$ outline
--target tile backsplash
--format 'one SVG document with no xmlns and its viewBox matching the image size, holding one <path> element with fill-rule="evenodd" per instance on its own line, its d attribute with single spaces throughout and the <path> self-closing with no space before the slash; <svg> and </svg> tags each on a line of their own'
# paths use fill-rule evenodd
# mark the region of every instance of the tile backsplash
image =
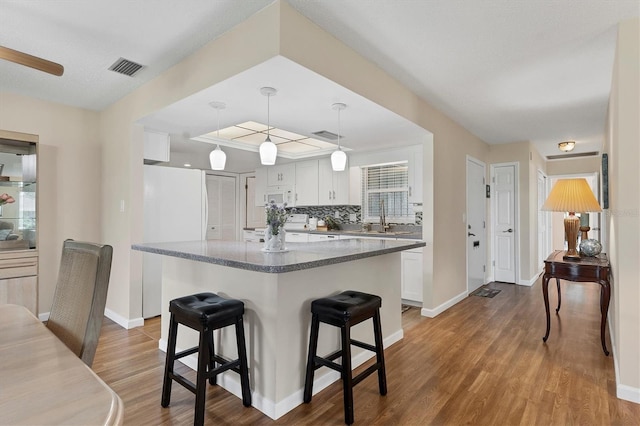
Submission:
<svg viewBox="0 0 640 426">
<path fill-rule="evenodd" d="M 361 206 L 353 205 L 340 205 L 338 206 L 319 206 L 299 207 L 295 208 L 295 213 L 308 214 L 310 217 L 323 218 L 327 216 L 335 217 L 336 210 L 340 217 L 338 221 L 344 224 L 352 224 L 361 223 L 362 219 Z M 415 225 L 422 225 L 422 212 L 415 212 Z M 355 214 L 356 220 L 350 220 L 351 216 Z"/>
</svg>

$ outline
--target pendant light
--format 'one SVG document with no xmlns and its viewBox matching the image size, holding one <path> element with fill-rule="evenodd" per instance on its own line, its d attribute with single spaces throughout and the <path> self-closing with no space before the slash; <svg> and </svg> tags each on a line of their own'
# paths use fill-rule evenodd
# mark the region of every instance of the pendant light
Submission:
<svg viewBox="0 0 640 426">
<path fill-rule="evenodd" d="M 212 170 L 224 170 L 226 162 L 226 155 L 220 148 L 219 143 L 215 149 L 211 152 L 209 157 Z M 216 137 L 219 138 L 219 133 L 220 125 L 219 120 L 220 110 L 226 108 L 226 104 L 219 102 L 213 102 L 209 104 L 213 108 L 217 110 L 217 130 Z"/>
<path fill-rule="evenodd" d="M 333 171 L 344 171 L 346 166 L 347 157 L 345 153 L 342 149 L 340 143 L 340 111 L 346 108 L 348 106 L 343 103 L 335 103 L 334 103 L 331 108 L 338 111 L 338 149 L 332 153 L 331 158 L 331 162 Z"/>
<path fill-rule="evenodd" d="M 268 114 L 267 121 L 267 137 L 265 141 L 260 145 L 259 149 L 261 164 L 264 165 L 274 165 L 276 161 L 277 152 L 277 148 L 275 144 L 271 141 L 270 136 L 270 97 L 276 95 L 277 91 L 275 88 L 269 87 L 262 87 L 260 91 L 262 95 L 267 96 L 267 110 Z"/>
</svg>

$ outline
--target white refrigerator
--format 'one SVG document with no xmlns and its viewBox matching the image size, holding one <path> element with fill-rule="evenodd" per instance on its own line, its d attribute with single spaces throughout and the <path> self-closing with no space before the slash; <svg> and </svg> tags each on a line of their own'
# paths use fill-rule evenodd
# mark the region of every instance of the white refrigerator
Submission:
<svg viewBox="0 0 640 426">
<path fill-rule="evenodd" d="M 207 217 L 207 196 L 205 176 L 205 171 L 148 165 L 144 165 L 144 227 L 143 238 L 145 243 L 204 240 L 206 235 Z M 161 314 L 161 293 L 162 255 L 143 253 L 143 318 L 150 318 Z"/>
</svg>

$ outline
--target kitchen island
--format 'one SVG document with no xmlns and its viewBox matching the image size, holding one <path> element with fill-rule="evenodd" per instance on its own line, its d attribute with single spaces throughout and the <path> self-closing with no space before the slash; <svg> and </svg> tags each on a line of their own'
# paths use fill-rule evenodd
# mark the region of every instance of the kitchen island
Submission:
<svg viewBox="0 0 640 426">
<path fill-rule="evenodd" d="M 266 253 L 261 251 L 262 244 L 230 241 L 200 241 L 133 245 L 132 249 L 162 255 L 162 318 L 160 348 L 166 350 L 169 316 L 168 309 L 169 301 L 178 297 L 207 291 L 244 301 L 245 306 L 245 328 L 253 405 L 274 420 L 301 404 L 311 316 L 310 303 L 314 299 L 335 294 L 348 289 L 377 294 L 383 299 L 381 314 L 384 342 L 386 347 L 402 339 L 400 283 L 400 251 L 424 246 L 425 242 L 412 240 L 399 241 L 351 239 L 350 240 L 307 243 L 287 243 L 288 252 Z M 236 358 L 235 334 L 231 328 L 216 332 L 216 346 L 225 357 Z M 339 331 L 329 326 L 321 332 L 318 353 L 330 353 L 339 346 Z M 318 392 L 339 378 L 338 373 L 321 368 L 316 374 L 314 391 Z M 197 333 L 181 326 L 178 336 L 178 351 L 197 345 Z M 373 343 L 372 325 L 367 321 L 352 328 L 352 338 Z M 217 383 L 240 397 L 240 386 L 237 375 L 225 374 Z M 357 366 L 374 355 L 360 349 L 353 352 L 353 365 Z M 182 359 L 186 364 L 195 369 L 195 356 Z"/>
</svg>

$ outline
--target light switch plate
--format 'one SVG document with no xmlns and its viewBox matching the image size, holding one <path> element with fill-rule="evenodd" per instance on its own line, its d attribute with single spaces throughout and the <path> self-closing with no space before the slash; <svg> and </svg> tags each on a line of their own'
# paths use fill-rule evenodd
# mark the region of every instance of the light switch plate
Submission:
<svg viewBox="0 0 640 426">
<path fill-rule="evenodd" d="M 356 213 L 350 213 L 349 215 L 349 219 L 351 222 L 355 222 L 357 220 L 357 216 Z"/>
<path fill-rule="evenodd" d="M 334 218 L 338 218 L 338 219 L 340 218 L 340 214 L 338 210 L 336 210 L 334 214 Z"/>
</svg>

